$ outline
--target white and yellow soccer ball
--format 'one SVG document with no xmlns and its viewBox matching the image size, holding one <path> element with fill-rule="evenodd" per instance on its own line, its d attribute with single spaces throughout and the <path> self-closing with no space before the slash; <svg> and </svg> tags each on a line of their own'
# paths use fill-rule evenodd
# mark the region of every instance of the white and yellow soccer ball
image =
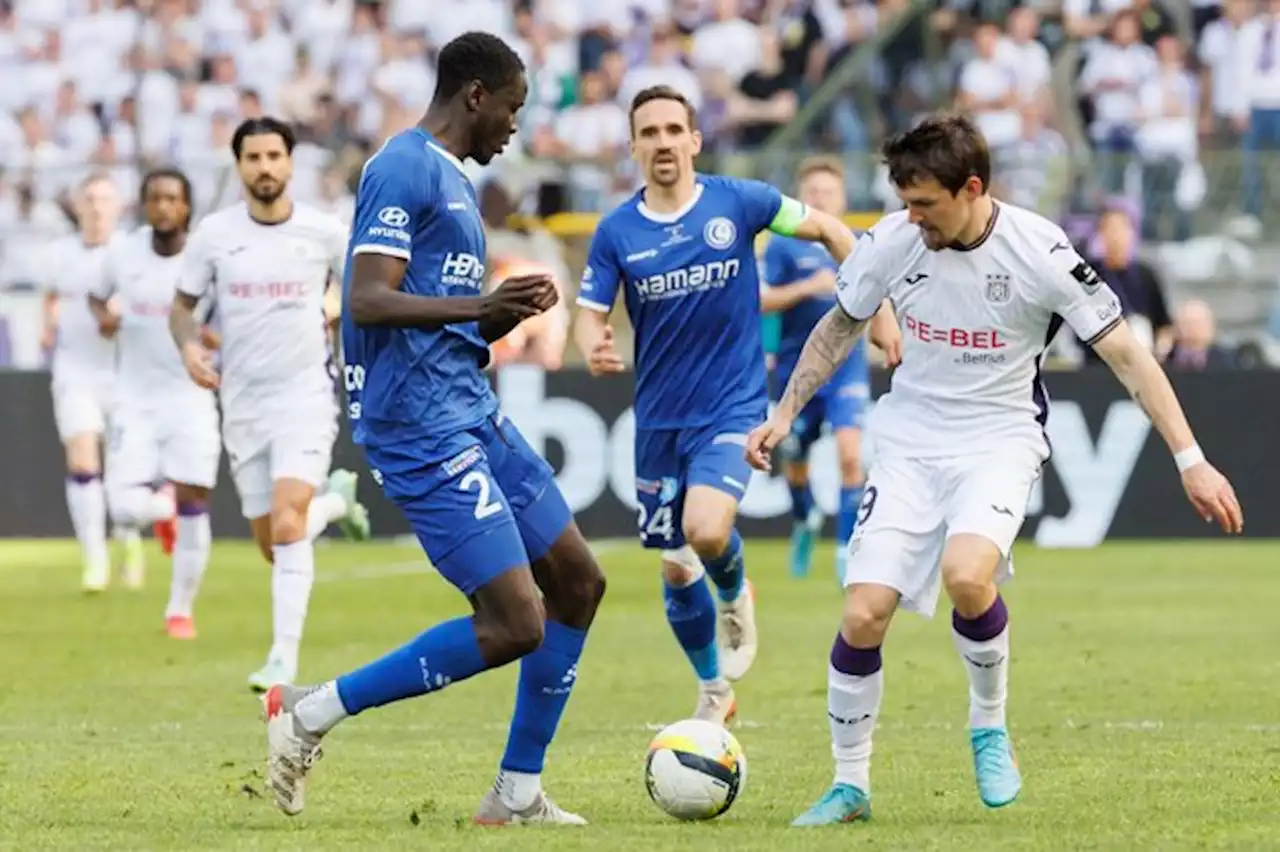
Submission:
<svg viewBox="0 0 1280 852">
<path fill-rule="evenodd" d="M 709 820 L 724 814 L 741 794 L 746 782 L 747 761 L 739 742 L 728 730 L 713 722 L 691 719 L 672 724 L 660 731 L 649 744 L 645 767 L 646 786 L 651 799 L 669 816 L 688 821 Z"/>
</svg>

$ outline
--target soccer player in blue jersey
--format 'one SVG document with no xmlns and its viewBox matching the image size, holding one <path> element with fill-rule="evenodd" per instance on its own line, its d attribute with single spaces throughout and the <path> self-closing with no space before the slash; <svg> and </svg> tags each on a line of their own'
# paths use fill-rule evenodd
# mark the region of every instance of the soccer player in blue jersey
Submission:
<svg viewBox="0 0 1280 852">
<path fill-rule="evenodd" d="M 463 170 L 464 157 L 485 164 L 504 149 L 528 91 L 523 64 L 509 46 L 493 35 L 472 32 L 460 36 L 441 49 L 434 99 L 420 124 L 394 136 L 366 163 L 358 190 L 344 293 L 343 338 L 349 419 L 382 491 L 403 510 L 434 567 L 469 598 L 475 614 L 436 625 L 396 651 L 346 675 L 311 688 L 275 686 L 265 695 L 269 779 L 279 807 L 291 816 L 302 810 L 306 774 L 320 754 L 320 739 L 342 719 L 392 702 L 431 692 L 521 658 L 515 710 L 497 781 L 482 801 L 474 822 L 489 825 L 520 823 L 586 824 L 582 818 L 559 808 L 542 791 L 540 777 L 545 755 L 572 689 L 586 634 L 604 591 L 604 579 L 555 482 L 552 470 L 501 412 L 482 370 L 488 361 L 488 343 L 501 338 L 519 322 L 556 304 L 556 290 L 546 275 L 509 279 L 488 295 L 482 295 L 486 246 L 475 190 Z"/>
<path fill-rule="evenodd" d="M 864 476 L 861 454 L 864 411 L 869 399 L 870 374 L 865 339 L 860 339 L 843 365 L 793 422 L 791 438 L 778 448 L 791 494 L 793 517 L 790 559 L 792 576 L 802 577 L 809 573 L 815 536 L 820 532 L 824 518 L 810 490 L 808 455 L 826 423 L 834 437 L 839 462 L 840 484 L 836 529 L 835 571 L 842 581 L 847 542 L 851 539 L 862 496 Z M 816 323 L 835 306 L 836 262 L 823 245 L 795 238 L 776 236 L 770 239 L 763 256 L 762 310 L 779 316 L 781 328 L 771 392 L 779 394 L 791 377 L 804 344 Z M 836 157 L 818 156 L 803 161 L 798 171 L 798 196 L 806 206 L 838 217 L 844 213 L 846 193 L 843 163 Z M 891 366 L 901 342 L 885 352 Z"/>
<path fill-rule="evenodd" d="M 667 617 L 701 684 L 695 716 L 723 724 L 737 711 L 730 681 L 743 677 L 758 650 L 752 592 L 744 577 L 743 541 L 734 526 L 738 504 L 747 489 L 751 470 L 743 458 L 744 437 L 767 406 L 767 387 L 760 328 L 760 293 L 753 241 L 762 230 L 824 242 L 838 261 L 853 249 L 853 235 L 839 220 L 790 199 L 764 183 L 697 174 L 692 164 L 702 145 L 693 110 L 684 95 L 662 85 L 637 94 L 630 111 L 633 154 L 643 172 L 645 187 L 602 220 L 593 238 L 579 295 L 575 339 L 594 375 L 623 370 L 607 318 L 620 291 L 636 333 L 636 421 L 635 464 L 640 536 L 644 547 L 661 551 Z M 724 653 L 716 646 L 717 604 L 703 579 L 705 569 L 718 593 Z"/>
</svg>

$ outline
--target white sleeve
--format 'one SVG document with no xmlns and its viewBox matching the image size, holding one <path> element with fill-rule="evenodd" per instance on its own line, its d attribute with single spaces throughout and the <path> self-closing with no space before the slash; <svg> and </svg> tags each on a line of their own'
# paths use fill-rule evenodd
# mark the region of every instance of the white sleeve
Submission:
<svg viewBox="0 0 1280 852">
<path fill-rule="evenodd" d="M 1123 310 L 1118 298 L 1109 286 L 1071 244 L 1064 233 L 1058 231 L 1052 243 L 1040 247 L 1039 251 L 1048 252 L 1040 283 L 1043 295 L 1042 306 L 1062 317 L 1082 341 L 1092 344 L 1116 327 L 1123 319 Z"/>
<path fill-rule="evenodd" d="M 326 248 L 329 260 L 329 268 L 333 281 L 340 285 L 345 274 L 346 256 L 349 239 L 349 231 L 346 225 L 334 217 L 327 237 Z"/>
<path fill-rule="evenodd" d="M 209 291 L 216 278 L 216 261 L 208 227 L 198 228 L 192 235 L 183 252 L 183 266 L 178 286 L 178 291 L 198 299 L 205 296 Z"/>
<path fill-rule="evenodd" d="M 116 268 L 118 263 L 117 258 L 121 250 L 119 244 L 113 242 L 105 251 L 102 263 L 98 266 L 95 280 L 89 282 L 88 293 L 103 300 L 108 300 L 115 294 L 117 287 L 117 279 Z"/>
<path fill-rule="evenodd" d="M 868 320 L 875 314 L 889 291 L 889 281 L 884 272 L 883 256 L 886 248 L 877 245 L 874 231 L 868 231 L 857 242 L 854 251 L 842 262 L 837 275 L 837 300 L 841 307 L 849 316 L 858 321 Z"/>
</svg>

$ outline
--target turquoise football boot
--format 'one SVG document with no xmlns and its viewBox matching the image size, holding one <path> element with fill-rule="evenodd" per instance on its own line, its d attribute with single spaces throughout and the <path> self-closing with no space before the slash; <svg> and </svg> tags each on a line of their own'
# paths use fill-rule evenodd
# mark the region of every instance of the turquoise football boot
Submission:
<svg viewBox="0 0 1280 852">
<path fill-rule="evenodd" d="M 974 758 L 975 774 L 980 797 L 984 804 L 991 808 L 998 808 L 1012 803 L 1020 793 L 1021 779 L 1009 736 L 1004 728 L 980 728 L 971 730 L 970 735 Z"/>
<path fill-rule="evenodd" d="M 871 820 L 871 806 L 869 798 L 861 789 L 848 784 L 838 783 L 833 786 L 822 798 L 792 822 L 793 827 L 809 827 Z"/>
</svg>

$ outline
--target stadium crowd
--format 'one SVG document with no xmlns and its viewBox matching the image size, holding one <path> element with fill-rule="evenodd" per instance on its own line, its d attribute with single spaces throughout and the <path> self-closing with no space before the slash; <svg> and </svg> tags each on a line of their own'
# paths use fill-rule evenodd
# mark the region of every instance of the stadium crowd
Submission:
<svg viewBox="0 0 1280 852">
<path fill-rule="evenodd" d="M 1280 0 L 1064 0 L 936 0 L 922 14 L 907 0 L 164 0 L 0 0 L 0 66 L 7 81 L 0 98 L 0 288 L 36 287 L 47 262 L 38 247 L 73 229 L 67 194 L 90 171 L 108 170 L 126 199 L 132 199 L 146 167 L 175 164 L 192 176 L 199 215 L 236 200 L 240 188 L 230 168 L 229 135 L 239 120 L 267 112 L 298 127 L 295 196 L 349 218 L 352 184 L 362 162 L 388 135 L 418 119 L 434 88 L 432 53 L 463 30 L 488 29 L 514 44 L 529 68 L 530 89 L 517 147 L 478 178 L 495 229 L 509 212 L 601 212 L 633 190 L 637 179 L 627 160 L 629 98 L 644 86 L 667 82 L 688 94 L 698 108 L 707 152 L 723 159 L 750 155 L 795 120 L 845 58 L 870 43 L 875 49 L 857 76 L 808 123 L 799 147 L 844 153 L 854 208 L 883 209 L 895 203 L 885 177 L 873 167 L 876 141 L 934 108 L 949 106 L 973 113 L 993 147 L 998 195 L 1064 220 L 1101 209 L 1108 196 L 1129 195 L 1132 221 L 1143 238 L 1188 238 L 1209 182 L 1201 162 L 1206 148 L 1241 152 L 1238 230 L 1258 235 L 1267 195 L 1263 153 L 1280 151 Z M 512 233 L 525 260 L 567 271 L 556 241 Z"/>
</svg>

